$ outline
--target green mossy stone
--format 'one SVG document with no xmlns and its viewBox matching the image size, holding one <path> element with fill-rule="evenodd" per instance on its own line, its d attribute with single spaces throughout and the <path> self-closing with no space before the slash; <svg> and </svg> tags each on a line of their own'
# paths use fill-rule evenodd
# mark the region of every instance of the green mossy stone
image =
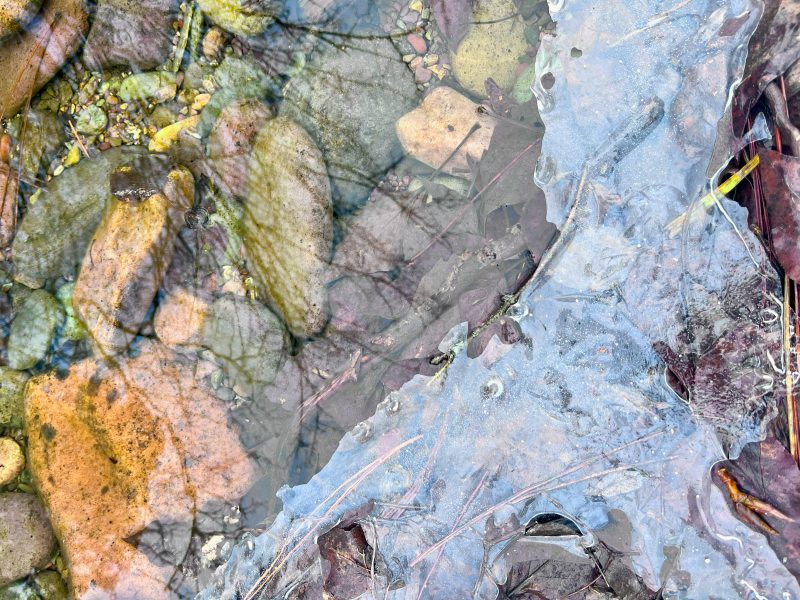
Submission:
<svg viewBox="0 0 800 600">
<path fill-rule="evenodd" d="M 248 37 L 257 36 L 264 32 L 280 12 L 279 3 L 273 0 L 198 0 L 199 5 L 205 17 L 233 34 Z"/>
<path fill-rule="evenodd" d="M 6 427 L 19 429 L 23 427 L 24 421 L 24 390 L 29 376 L 26 372 L 0 367 L 0 427 Z"/>
<path fill-rule="evenodd" d="M 36 589 L 41 600 L 66 600 L 68 597 L 68 592 L 66 584 L 64 580 L 58 572 L 50 570 L 46 570 L 39 573 L 35 576 L 33 584 Z"/>
<path fill-rule="evenodd" d="M 515 81 L 518 59 L 525 54 L 528 44 L 525 35 L 525 23 L 519 16 L 511 17 L 518 12 L 513 0 L 476 0 L 473 10 L 473 24 L 453 55 L 451 61 L 455 77 L 462 86 L 480 97 L 486 96 L 485 81 L 491 77 L 502 89 L 509 90 Z"/>
<path fill-rule="evenodd" d="M 44 359 L 52 345 L 58 327 L 64 319 L 65 314 L 61 303 L 47 291 L 41 289 L 35 291 L 24 301 L 15 315 L 11 325 L 7 346 L 9 366 L 13 369 L 22 370 L 33 368 L 37 363 Z"/>
</svg>

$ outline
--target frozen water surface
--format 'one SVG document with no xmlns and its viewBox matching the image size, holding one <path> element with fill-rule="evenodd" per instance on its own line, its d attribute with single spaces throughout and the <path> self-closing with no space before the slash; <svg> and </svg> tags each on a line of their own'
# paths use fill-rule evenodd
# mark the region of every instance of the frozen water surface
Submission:
<svg viewBox="0 0 800 600">
<path fill-rule="evenodd" d="M 480 357 L 471 360 L 462 351 L 437 378 L 418 377 L 384 399 L 375 415 L 346 435 L 332 459 L 309 483 L 279 491 L 284 508 L 267 533 L 243 540 L 202 598 L 320 597 L 344 567 L 329 551 L 333 532 L 364 532 L 363 572 L 349 598 L 515 598 L 531 581 L 563 597 L 686 598 L 799 598 L 798 585 L 759 534 L 736 519 L 711 479 L 710 467 L 762 437 L 764 424 L 773 415 L 771 390 L 780 377 L 780 292 L 777 277 L 747 227 L 745 211 L 726 199 L 670 237 L 665 227 L 710 190 L 706 174 L 720 121 L 744 62 L 748 38 L 758 20 L 760 5 L 747 1 L 606 2 L 567 0 L 549 3 L 557 34 L 544 39 L 536 59 L 538 78 L 533 88 L 547 129 L 535 181 L 547 192 L 548 218 L 561 228 L 561 239 L 505 318 L 518 322 L 522 339 L 511 346 L 494 340 Z M 666 364 L 687 390 L 687 401 L 667 384 Z M 590 588 L 601 571 L 607 594 Z"/>
</svg>

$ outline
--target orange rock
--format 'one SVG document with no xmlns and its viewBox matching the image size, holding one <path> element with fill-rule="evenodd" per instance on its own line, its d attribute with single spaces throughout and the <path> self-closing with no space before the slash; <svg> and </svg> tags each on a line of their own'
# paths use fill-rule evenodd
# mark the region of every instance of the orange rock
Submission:
<svg viewBox="0 0 800 600">
<path fill-rule="evenodd" d="M 85 0 L 46 0 L 39 15 L 25 32 L 5 40 L 0 48 L 0 96 L 0 116 L 7 118 L 14 116 L 28 101 L 30 97 L 38 91 L 51 79 L 78 48 L 88 30 L 88 15 Z"/>
<path fill-rule="evenodd" d="M 184 214 L 190 208 L 194 198 L 193 178 L 189 171 L 182 167 L 170 172 L 162 193 L 155 192 L 145 198 L 111 199 L 105 217 L 96 232 L 81 266 L 73 294 L 73 305 L 76 313 L 89 331 L 93 346 L 99 356 L 112 356 L 125 350 L 143 325 L 148 311 L 173 256 L 175 240 L 184 222 Z"/>
<path fill-rule="evenodd" d="M 137 358 L 123 359 L 112 366 L 90 359 L 74 364 L 65 380 L 49 374 L 31 379 L 26 392 L 26 419 L 29 436 L 29 467 L 46 505 L 69 567 L 75 598 L 161 599 L 167 596 L 165 590 L 175 570 L 154 564 L 137 546 L 136 535 L 153 522 L 188 523 L 211 502 L 236 503 L 254 482 L 254 468 L 240 445 L 237 433 L 228 423 L 225 407 L 200 382 L 193 368 L 158 342 L 146 342 Z"/>
</svg>

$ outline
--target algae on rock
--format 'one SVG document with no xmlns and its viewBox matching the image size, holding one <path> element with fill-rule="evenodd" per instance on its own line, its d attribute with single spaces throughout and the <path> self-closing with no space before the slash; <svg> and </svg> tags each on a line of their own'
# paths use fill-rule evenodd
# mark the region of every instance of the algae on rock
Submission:
<svg viewBox="0 0 800 600">
<path fill-rule="evenodd" d="M 310 136 L 297 124 L 286 118 L 277 118 L 267 122 L 256 137 L 249 172 L 248 196 L 242 221 L 243 242 L 248 256 L 248 269 L 283 317 L 292 333 L 302 337 L 319 332 L 327 321 L 327 293 L 323 280 L 325 268 L 330 258 L 333 232 L 330 185 L 323 158 Z"/>
</svg>

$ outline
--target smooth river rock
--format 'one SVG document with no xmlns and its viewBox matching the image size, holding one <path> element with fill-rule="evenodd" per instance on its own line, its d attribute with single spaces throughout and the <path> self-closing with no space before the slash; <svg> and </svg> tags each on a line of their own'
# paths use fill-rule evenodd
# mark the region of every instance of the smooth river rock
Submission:
<svg viewBox="0 0 800 600">
<path fill-rule="evenodd" d="M 379 37 L 372 39 L 352 38 L 343 45 L 324 43 L 310 56 L 304 69 L 286 85 L 279 114 L 298 122 L 315 139 L 326 161 L 332 182 L 336 212 L 347 212 L 362 205 L 387 170 L 402 158 L 402 150 L 393 129 L 397 120 L 416 106 L 418 100 L 414 77 L 389 39 Z"/>
<path fill-rule="evenodd" d="M 64 319 L 65 314 L 61 303 L 48 292 L 41 288 L 32 292 L 22 303 L 16 313 L 11 325 L 7 344 L 8 358 L 8 366 L 17 370 L 23 370 L 32 368 L 38 363 L 45 358 L 53 343 L 57 329 Z"/>
<path fill-rule="evenodd" d="M 51 180 L 36 203 L 30 204 L 20 224 L 12 246 L 12 253 L 15 270 L 14 276 L 15 280 L 31 288 L 41 288 L 47 280 L 75 275 L 77 267 L 85 256 L 93 235 L 102 218 L 110 194 L 110 175 L 114 169 L 135 157 L 147 153 L 142 147 L 122 147 L 109 150 L 91 158 L 82 160 L 75 166 L 67 169 L 58 177 Z"/>
<path fill-rule="evenodd" d="M 478 111 L 480 105 L 449 87 L 442 86 L 434 89 L 426 97 L 418 108 L 405 115 L 397 122 L 396 129 L 398 137 L 405 151 L 414 158 L 436 169 L 442 168 L 442 172 L 467 178 L 471 177 L 470 160 L 474 164 L 478 162 L 489 147 L 496 123 L 494 118 Z M 471 129 L 476 125 L 480 127 L 470 134 Z"/>
<path fill-rule="evenodd" d="M 4 40 L 10 36 L 23 30 L 39 11 L 42 4 L 42 0 L 2 0 L 0 3 L 0 41 Z"/>
<path fill-rule="evenodd" d="M 286 118 L 276 118 L 266 123 L 255 140 L 249 171 L 249 189 L 242 224 L 243 240 L 248 258 L 247 267 L 294 334 L 303 337 L 321 331 L 327 319 L 327 293 L 323 282 L 324 270 L 330 259 L 332 240 L 332 217 L 330 185 L 323 158 L 310 136 L 297 124 Z"/>
<path fill-rule="evenodd" d="M 150 180 L 150 174 L 160 168 L 154 156 L 146 160 L 138 160 L 122 168 L 133 171 L 133 180 L 121 182 L 123 189 L 115 189 L 112 178 L 112 191 L 121 195 L 110 198 L 107 213 L 95 234 L 84 259 L 72 295 L 72 303 L 76 314 L 85 326 L 98 356 L 112 356 L 125 350 L 143 325 L 150 307 L 173 256 L 176 237 L 184 222 L 184 215 L 194 202 L 194 179 L 187 169 L 180 167 L 169 171 L 165 181 Z M 122 194 L 131 191 L 134 197 Z"/>
<path fill-rule="evenodd" d="M 0 46 L 0 94 L 0 112 L 6 119 L 14 116 L 24 104 L 52 78 L 79 47 L 88 29 L 88 14 L 85 0 L 45 0 L 39 15 L 24 32 L 15 35 Z"/>
<path fill-rule="evenodd" d="M 141 531 L 154 522 L 168 523 L 171 530 L 191 530 L 195 516 L 216 503 L 237 503 L 254 482 L 254 468 L 240 444 L 237 431 L 229 424 L 226 409 L 200 381 L 209 372 L 184 360 L 156 341 L 142 343 L 137 358 L 122 358 L 111 365 L 90 359 L 73 364 L 66 379 L 49 374 L 31 378 L 26 394 L 26 418 L 29 436 L 29 467 L 37 487 L 46 504 L 66 560 L 75 597 L 159 600 L 168 597 L 166 587 L 175 570 L 149 557 L 146 546 L 136 542 Z"/>
<path fill-rule="evenodd" d="M 170 56 L 172 49 L 171 24 L 178 14 L 178 0 L 99 0 L 83 53 L 84 62 L 90 69 L 99 71 L 116 66 L 123 66 L 127 69 L 140 70 L 152 69 L 166 61 Z"/>
<path fill-rule="evenodd" d="M 0 585 L 25 577 L 35 568 L 44 566 L 48 561 L 55 546 L 55 539 L 44 508 L 35 495 L 20 493 L 1 493 L 0 498 Z"/>
<path fill-rule="evenodd" d="M 485 81 L 490 77 L 503 89 L 510 90 L 515 80 L 519 57 L 524 55 L 528 45 L 525 35 L 525 23 L 520 16 L 513 0 L 476 0 L 473 5 L 472 25 L 451 58 L 454 75 L 460 84 L 466 89 L 480 97 L 486 97 Z"/>
<path fill-rule="evenodd" d="M 259 35 L 273 22 L 276 16 L 280 14 L 280 3 L 275 0 L 198 0 L 198 4 L 203 12 L 204 16 L 224 29 L 234 34 L 246 37 Z"/>
</svg>

